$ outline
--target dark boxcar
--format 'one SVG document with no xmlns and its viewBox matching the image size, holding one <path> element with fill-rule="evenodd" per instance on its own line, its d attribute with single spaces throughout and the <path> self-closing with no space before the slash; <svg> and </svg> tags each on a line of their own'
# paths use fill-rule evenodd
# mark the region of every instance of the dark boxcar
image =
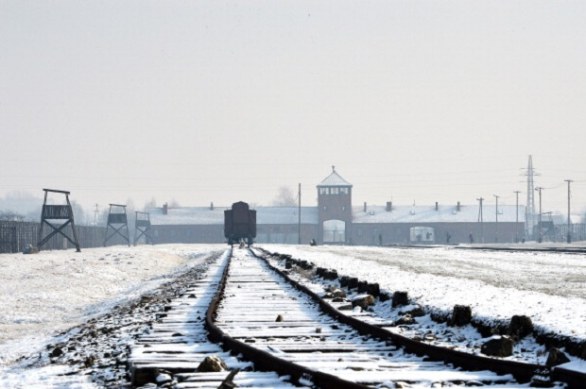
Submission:
<svg viewBox="0 0 586 389">
<path fill-rule="evenodd" d="M 232 209 L 224 211 L 225 213 L 225 217 L 224 232 L 229 244 L 232 244 L 237 242 L 244 241 L 250 246 L 256 236 L 256 210 L 250 210 L 248 204 L 244 202 L 237 202 L 232 205 Z"/>
</svg>

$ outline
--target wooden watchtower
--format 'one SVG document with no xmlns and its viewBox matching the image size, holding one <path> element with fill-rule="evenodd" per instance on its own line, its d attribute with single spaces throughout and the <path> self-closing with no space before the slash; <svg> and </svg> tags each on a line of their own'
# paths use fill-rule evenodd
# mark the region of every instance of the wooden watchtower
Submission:
<svg viewBox="0 0 586 389">
<path fill-rule="evenodd" d="M 134 244 L 136 245 L 143 236 L 145 237 L 145 243 L 149 244 L 153 244 L 153 240 L 151 234 L 151 229 L 150 214 L 146 212 L 142 212 L 136 211 L 135 230 Z"/>
<path fill-rule="evenodd" d="M 76 232 L 72 207 L 69 198 L 70 191 L 66 191 L 49 189 L 42 189 L 45 193 L 41 216 L 41 222 L 38 239 L 37 248 L 40 250 L 43 245 L 48 242 L 51 238 L 57 234 L 63 235 L 67 240 L 76 247 L 76 251 L 81 252 L 80 247 Z M 62 194 L 65 196 L 66 204 L 60 205 L 47 204 L 48 193 L 53 193 Z M 64 232 L 65 228 L 70 224 L 71 227 L 72 238 Z M 50 233 L 43 237 L 43 229 L 46 224 L 50 229 Z M 61 224 L 57 224 L 57 220 L 61 222 Z"/>
<path fill-rule="evenodd" d="M 128 223 L 126 209 L 126 205 L 114 204 L 110 204 L 109 212 L 107 220 L 106 236 L 104 242 L 104 246 L 106 246 L 107 242 L 116 235 L 118 235 L 124 239 L 130 247 L 129 232 Z M 112 229 L 111 235 L 108 235 L 108 230 Z M 122 229 L 126 229 L 126 234 L 122 233 L 125 231 Z"/>
</svg>

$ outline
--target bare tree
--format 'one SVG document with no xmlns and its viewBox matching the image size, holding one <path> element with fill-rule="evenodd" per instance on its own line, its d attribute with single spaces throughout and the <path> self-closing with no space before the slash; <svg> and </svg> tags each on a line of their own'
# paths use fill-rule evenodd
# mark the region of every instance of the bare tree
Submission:
<svg viewBox="0 0 586 389">
<path fill-rule="evenodd" d="M 87 219 L 86 214 L 83 208 L 79 203 L 72 199 L 71 204 L 71 205 L 76 225 L 87 225 L 89 224 Z"/>
<path fill-rule="evenodd" d="M 14 191 L 7 194 L 3 197 L 0 197 L 0 209 L 2 209 L 4 214 L 4 218 L 8 218 L 12 217 L 19 220 L 28 220 L 33 221 L 38 220 L 41 210 L 42 198 L 37 197 L 27 192 Z"/>
<path fill-rule="evenodd" d="M 147 211 L 156 207 L 157 205 L 156 199 L 153 197 L 151 200 L 146 202 L 143 208 L 143 211 Z"/>
<path fill-rule="evenodd" d="M 26 218 L 22 215 L 12 211 L 7 210 L 9 211 L 3 210 L 5 211 L 0 211 L 0 220 L 3 221 L 22 221 Z"/>
<path fill-rule="evenodd" d="M 272 205 L 277 206 L 295 206 L 297 203 L 297 198 L 293 191 L 290 187 L 281 186 L 278 191 L 277 196 L 272 200 Z"/>
</svg>

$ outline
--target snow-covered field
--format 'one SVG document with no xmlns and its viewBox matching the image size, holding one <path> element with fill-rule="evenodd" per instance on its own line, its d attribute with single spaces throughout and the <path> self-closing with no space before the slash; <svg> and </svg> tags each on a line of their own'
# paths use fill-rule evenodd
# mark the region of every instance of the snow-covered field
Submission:
<svg viewBox="0 0 586 389">
<path fill-rule="evenodd" d="M 382 289 L 390 292 L 405 291 L 420 304 L 430 307 L 449 311 L 457 304 L 470 305 L 473 315 L 491 320 L 508 320 L 514 315 L 528 315 L 539 330 L 586 340 L 586 255 L 576 254 L 464 250 L 451 247 L 421 248 L 396 248 L 341 246 L 307 246 L 263 245 L 269 251 L 291 254 L 295 258 L 310 260 L 318 266 L 336 269 L 340 275 L 350 275 L 372 282 L 378 282 Z"/>
<path fill-rule="evenodd" d="M 39 349 L 56 333 L 82 323 L 94 316 L 105 313 L 115 305 L 133 299 L 167 281 L 179 272 L 202 262 L 210 253 L 225 250 L 225 245 L 163 245 L 159 246 L 140 246 L 136 247 L 116 246 L 104 248 L 85 249 L 80 253 L 71 250 L 63 251 L 43 251 L 38 254 L 27 255 L 19 254 L 0 254 L 0 369 L 21 356 Z"/>
<path fill-rule="evenodd" d="M 270 251 L 290 254 L 297 258 L 309 260 L 319 266 L 337 269 L 340 273 L 379 283 L 382 289 L 392 293 L 397 290 L 408 291 L 411 298 L 428 307 L 450 311 L 455 304 L 471 305 L 474 315 L 491 320 L 509 320 L 512 315 L 529 315 L 540 330 L 586 340 L 586 256 L 575 254 L 545 253 L 520 253 L 464 250 L 448 247 L 411 249 L 370 247 L 261 245 Z M 32 255 L 0 254 L 0 376 L 17 358 L 40 350 L 57 333 L 82 323 L 109 310 L 114 306 L 133 299 L 175 277 L 178 273 L 201 263 L 213 253 L 225 251 L 226 245 L 163 245 L 131 247 L 120 246 L 82 250 L 81 254 L 71 250 L 47 252 Z"/>
</svg>

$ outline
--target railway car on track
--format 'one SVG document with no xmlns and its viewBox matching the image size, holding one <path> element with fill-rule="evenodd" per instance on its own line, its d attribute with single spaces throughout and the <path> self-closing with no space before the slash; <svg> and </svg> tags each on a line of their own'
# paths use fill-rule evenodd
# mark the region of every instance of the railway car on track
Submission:
<svg viewBox="0 0 586 389">
<path fill-rule="evenodd" d="M 230 210 L 224 210 L 224 231 L 225 237 L 230 245 L 240 242 L 243 242 L 249 245 L 249 246 L 253 244 L 253 240 L 256 236 L 256 210 L 251 210 L 247 203 L 241 201 L 233 204 Z"/>
</svg>

